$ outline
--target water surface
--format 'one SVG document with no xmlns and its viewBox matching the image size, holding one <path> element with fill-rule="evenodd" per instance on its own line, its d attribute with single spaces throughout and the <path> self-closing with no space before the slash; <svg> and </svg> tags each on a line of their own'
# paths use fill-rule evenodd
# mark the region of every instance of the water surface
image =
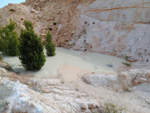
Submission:
<svg viewBox="0 0 150 113">
<path fill-rule="evenodd" d="M 52 57 L 46 57 L 46 62 L 42 69 L 40 71 L 36 72 L 28 72 L 37 75 L 45 76 L 56 75 L 57 75 L 58 70 L 62 67 L 66 65 L 71 66 L 78 67 L 82 69 L 87 70 L 91 72 L 100 73 L 112 73 L 117 72 L 117 71 L 122 64 L 122 63 L 124 60 L 120 58 L 112 56 L 100 54 L 94 53 L 87 53 L 79 51 L 69 50 L 62 48 L 56 48 L 56 55 Z M 12 57 L 4 56 L 3 61 L 8 63 L 11 66 L 15 72 L 22 72 L 27 73 L 21 65 L 20 60 L 19 61 L 18 57 Z"/>
</svg>

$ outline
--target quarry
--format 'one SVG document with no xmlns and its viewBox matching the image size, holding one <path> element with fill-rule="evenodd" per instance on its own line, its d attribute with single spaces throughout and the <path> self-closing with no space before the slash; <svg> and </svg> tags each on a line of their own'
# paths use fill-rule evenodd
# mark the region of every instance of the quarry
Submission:
<svg viewBox="0 0 150 113">
<path fill-rule="evenodd" d="M 46 61 L 43 67 L 38 71 L 26 71 L 20 61 L 18 56 L 11 56 L 3 55 L 0 51 L 0 113 L 150 113 L 150 34 L 150 0 L 26 0 L 25 2 L 18 4 L 10 4 L 0 9 L 0 26 L 4 27 L 7 24 L 12 20 L 17 24 L 17 33 L 21 34 L 21 29 L 25 29 L 24 20 L 28 20 L 32 22 L 35 31 L 44 43 L 46 34 L 49 30 L 53 37 L 52 40 L 56 46 L 56 56 L 46 56 L 46 48 L 44 48 L 44 54 L 46 57 Z"/>
</svg>

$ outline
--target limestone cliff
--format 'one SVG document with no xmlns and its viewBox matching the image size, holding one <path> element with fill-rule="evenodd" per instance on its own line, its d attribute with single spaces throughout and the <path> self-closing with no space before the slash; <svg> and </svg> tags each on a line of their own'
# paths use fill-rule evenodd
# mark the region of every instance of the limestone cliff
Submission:
<svg viewBox="0 0 150 113">
<path fill-rule="evenodd" d="M 76 39 L 74 39 L 73 43 L 75 44 L 74 48 L 78 49 L 94 51 L 95 52 L 99 52 L 106 53 L 119 56 L 130 56 L 132 59 L 145 61 L 149 61 L 150 49 L 149 45 L 150 43 L 150 38 L 149 40 L 150 35 L 149 30 L 150 32 L 150 1 L 146 0 L 97 0 L 92 3 L 88 4 L 88 6 L 84 7 L 85 6 L 78 7 L 81 11 L 81 15 L 80 16 L 82 21 L 80 29 L 76 35 Z"/>
</svg>

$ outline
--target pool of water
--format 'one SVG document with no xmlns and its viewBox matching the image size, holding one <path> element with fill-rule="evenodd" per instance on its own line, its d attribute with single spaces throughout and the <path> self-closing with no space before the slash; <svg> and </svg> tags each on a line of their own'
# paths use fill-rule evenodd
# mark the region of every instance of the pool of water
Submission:
<svg viewBox="0 0 150 113">
<path fill-rule="evenodd" d="M 71 66 L 77 67 L 82 69 L 87 70 L 91 72 L 100 73 L 104 72 L 105 73 L 116 73 L 120 66 L 122 66 L 123 59 L 117 57 L 106 55 L 94 53 L 87 53 L 79 51 L 69 50 L 62 48 L 56 48 L 56 55 L 52 57 L 46 57 L 46 62 L 42 69 L 40 71 L 36 72 L 26 72 L 22 66 L 18 57 L 12 57 L 4 56 L 3 61 L 8 63 L 12 68 L 15 72 L 26 73 L 28 73 L 36 75 L 48 76 L 53 75 L 57 75 L 59 69 L 64 66 L 66 65 Z"/>
</svg>

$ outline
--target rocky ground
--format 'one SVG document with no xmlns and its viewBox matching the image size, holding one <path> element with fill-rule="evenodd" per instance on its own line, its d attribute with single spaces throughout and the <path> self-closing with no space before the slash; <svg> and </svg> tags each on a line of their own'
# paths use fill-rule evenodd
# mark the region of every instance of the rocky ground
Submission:
<svg viewBox="0 0 150 113">
<path fill-rule="evenodd" d="M 149 91 L 150 83 L 150 70 L 146 68 L 131 68 L 125 71 L 121 72 L 117 74 L 104 74 L 106 73 L 98 74 L 90 74 L 82 76 L 78 76 L 80 77 L 74 81 L 69 81 L 68 78 L 64 78 L 59 75 L 51 77 L 36 77 L 31 75 L 27 75 L 17 74 L 13 72 L 9 71 L 5 69 L 8 65 L 4 63 L 0 63 L 1 64 L 0 73 L 1 78 L 0 79 L 0 94 L 2 98 L 0 104 L 1 112 L 7 112 L 7 113 L 11 112 L 16 113 L 20 112 L 37 113 L 49 113 L 47 112 L 56 113 L 61 113 L 59 112 L 68 113 L 108 113 L 110 109 L 111 112 L 134 113 L 149 113 L 150 109 L 150 100 L 149 96 L 150 90 Z M 70 71 L 70 76 L 74 76 L 72 70 L 72 74 Z M 62 74 L 68 73 L 65 70 Z"/>
<path fill-rule="evenodd" d="M 0 108 L 1 112 L 5 112 L 9 113 L 13 112 L 14 113 L 25 113 L 23 112 L 30 113 L 47 113 L 49 112 L 54 113 L 58 113 L 62 112 L 64 113 L 68 113 L 73 112 L 71 113 L 83 112 L 83 113 L 87 112 L 91 112 L 93 111 L 98 112 L 99 108 L 99 105 L 97 101 L 93 97 L 86 94 L 71 87 L 71 85 L 65 84 L 64 84 L 58 79 L 45 79 L 29 78 L 25 79 L 26 77 L 21 76 L 21 77 L 14 74 L 15 73 L 10 73 L 6 71 L 7 70 L 1 68 L 0 71 L 0 75 L 4 77 L 0 78 L 1 85 L 0 86 L 0 95 L 3 95 L 3 99 L 1 100 L 1 104 L 2 103 Z M 24 83 L 28 85 L 21 84 Z M 10 78 L 8 77 L 11 76 Z M 9 81 L 12 80 L 14 81 Z"/>
</svg>

